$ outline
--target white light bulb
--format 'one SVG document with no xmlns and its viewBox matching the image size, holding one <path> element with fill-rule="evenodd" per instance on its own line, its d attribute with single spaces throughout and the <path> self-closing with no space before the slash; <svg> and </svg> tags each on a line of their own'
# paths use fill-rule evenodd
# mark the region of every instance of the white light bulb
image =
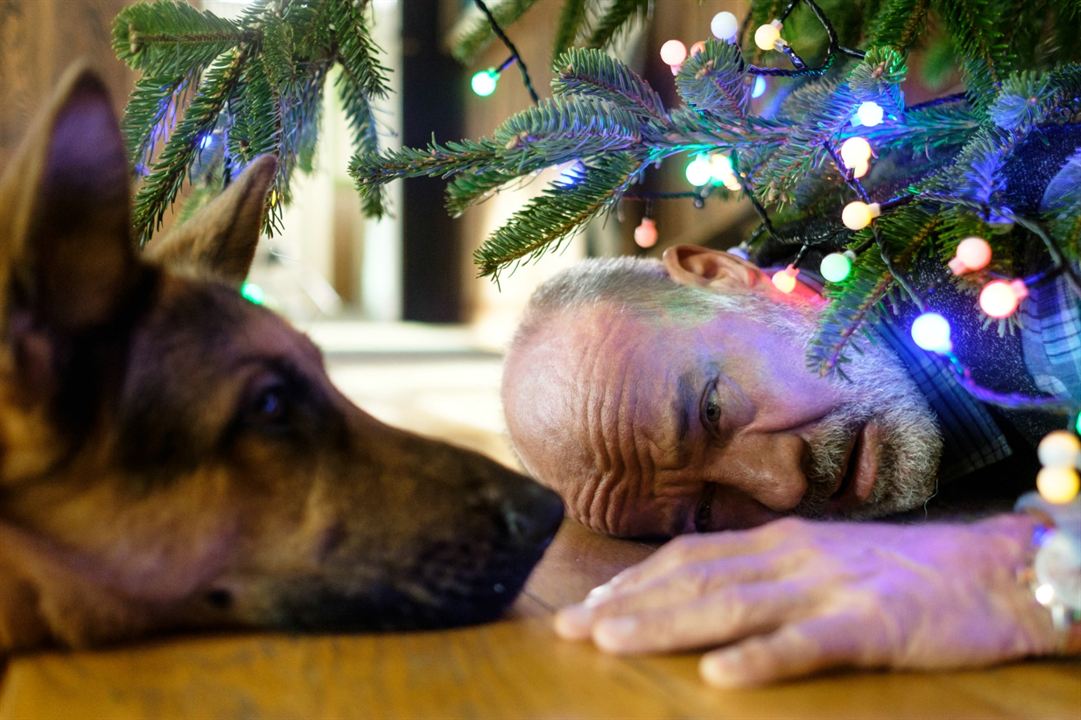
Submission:
<svg viewBox="0 0 1081 720">
<path fill-rule="evenodd" d="M 687 56 L 687 49 L 685 45 L 677 39 L 672 39 L 665 42 L 660 49 L 660 56 L 663 61 L 670 66 L 677 66 L 683 63 Z"/>
<path fill-rule="evenodd" d="M 754 41 L 757 47 L 764 51 L 774 50 L 781 37 L 781 30 L 783 26 L 781 22 L 775 19 L 771 23 L 760 26 L 756 31 L 754 37 Z"/>
<path fill-rule="evenodd" d="M 865 203 L 861 201 L 854 201 L 847 204 L 843 210 L 842 215 L 842 221 L 845 226 L 852 230 L 859 230 L 868 226 L 874 218 L 878 217 L 881 213 L 881 206 L 877 203 Z"/>
<path fill-rule="evenodd" d="M 1075 467 L 1081 460 L 1081 442 L 1075 434 L 1060 430 L 1051 432 L 1042 439 L 1038 446 L 1038 457 L 1043 467 Z"/>
<path fill-rule="evenodd" d="M 884 112 L 883 108 L 873 101 L 867 101 L 860 104 L 856 112 L 856 118 L 859 122 L 853 124 L 860 124 L 867 127 L 873 127 L 879 125 L 883 120 L 884 116 Z"/>
<path fill-rule="evenodd" d="M 712 170 L 710 160 L 704 155 L 697 155 L 687 166 L 685 172 L 685 176 L 688 182 L 695 186 L 703 186 L 710 182 L 712 178 Z"/>
<path fill-rule="evenodd" d="M 733 13 L 727 11 L 723 11 L 718 13 L 712 18 L 710 26 L 712 34 L 718 39 L 731 42 L 736 38 L 739 28 L 738 20 Z"/>
<path fill-rule="evenodd" d="M 922 349 L 942 354 L 952 351 L 951 330 L 949 323 L 942 315 L 932 312 L 925 312 L 916 318 L 911 327 L 910 333 L 915 343 Z"/>
<path fill-rule="evenodd" d="M 858 136 L 847 138 L 840 147 L 840 155 L 847 169 L 854 169 L 868 163 L 873 154 L 872 148 L 867 140 Z"/>
</svg>

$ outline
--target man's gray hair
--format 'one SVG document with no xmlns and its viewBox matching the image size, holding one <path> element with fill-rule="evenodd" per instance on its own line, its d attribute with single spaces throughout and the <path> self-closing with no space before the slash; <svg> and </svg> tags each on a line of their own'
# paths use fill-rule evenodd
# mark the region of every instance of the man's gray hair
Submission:
<svg viewBox="0 0 1081 720">
<path fill-rule="evenodd" d="M 728 295 L 678 283 L 670 278 L 662 263 L 655 259 L 624 256 L 613 258 L 597 258 L 584 260 L 552 277 L 539 286 L 530 299 L 513 342 L 514 347 L 530 337 L 552 317 L 563 312 L 606 303 L 618 310 L 631 313 L 639 317 L 662 317 L 668 320 L 681 320 L 689 324 L 698 324 L 714 318 L 719 311 L 740 309 L 740 302 Z"/>
</svg>

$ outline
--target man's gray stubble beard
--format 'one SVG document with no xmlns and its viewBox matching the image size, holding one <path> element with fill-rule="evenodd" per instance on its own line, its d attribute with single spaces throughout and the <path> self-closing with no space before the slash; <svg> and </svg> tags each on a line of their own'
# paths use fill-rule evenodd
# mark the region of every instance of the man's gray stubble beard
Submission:
<svg viewBox="0 0 1081 720">
<path fill-rule="evenodd" d="M 842 472 L 853 435 L 871 420 L 877 421 L 880 441 L 877 480 L 868 501 L 844 515 L 849 518 L 862 519 L 876 517 L 913 508 L 926 501 L 934 493 L 942 447 L 942 438 L 935 417 L 915 384 L 892 351 L 859 338 L 850 340 L 852 361 L 844 367 L 847 380 L 834 376 L 830 381 L 845 394 L 846 401 L 818 423 L 808 440 L 809 451 L 808 490 L 794 513 L 808 517 L 823 517 L 838 476 Z M 799 345 L 806 350 L 815 332 L 814 310 L 809 306 L 804 311 L 757 294 L 746 294 L 746 316 L 798 338 Z"/>
</svg>

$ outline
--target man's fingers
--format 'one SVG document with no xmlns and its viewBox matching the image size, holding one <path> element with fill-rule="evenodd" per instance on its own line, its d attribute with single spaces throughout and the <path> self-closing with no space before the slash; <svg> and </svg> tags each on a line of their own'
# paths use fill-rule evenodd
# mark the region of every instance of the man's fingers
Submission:
<svg viewBox="0 0 1081 720">
<path fill-rule="evenodd" d="M 749 639 L 704 655 L 699 666 L 701 675 L 711 685 L 724 688 L 760 685 L 806 675 L 829 668 L 848 666 L 874 667 L 882 664 L 885 648 L 874 648 L 873 635 L 861 632 L 860 619 L 853 613 L 814 618 L 784 626 L 769 635 Z"/>
<path fill-rule="evenodd" d="M 685 565 L 736 557 L 752 557 L 775 548 L 788 536 L 796 520 L 783 519 L 761 527 L 748 530 L 691 535 L 683 535 L 673 539 L 644 561 L 618 574 L 604 586 L 612 590 L 626 590 L 666 574 Z"/>
<path fill-rule="evenodd" d="M 784 564 L 784 557 L 775 559 L 736 557 L 695 563 L 674 570 L 665 575 L 640 582 L 631 587 L 603 585 L 592 592 L 582 604 L 564 609 L 556 615 L 556 632 L 567 639 L 585 639 L 591 635 L 593 625 L 600 619 L 625 615 L 641 611 L 690 603 L 710 595 L 726 587 L 777 578 L 777 563 Z"/>
<path fill-rule="evenodd" d="M 621 653 L 662 652 L 714 646 L 749 636 L 772 631 L 791 619 L 805 616 L 813 602 L 802 588 L 791 582 L 782 583 L 768 582 L 747 584 L 723 589 L 706 597 L 666 607 L 645 610 L 598 620 L 593 626 L 592 636 L 597 646 L 608 652 Z"/>
</svg>

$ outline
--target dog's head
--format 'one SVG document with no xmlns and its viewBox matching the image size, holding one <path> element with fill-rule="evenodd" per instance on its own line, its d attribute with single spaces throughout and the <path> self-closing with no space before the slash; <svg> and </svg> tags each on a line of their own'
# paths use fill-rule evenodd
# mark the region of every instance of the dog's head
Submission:
<svg viewBox="0 0 1081 720">
<path fill-rule="evenodd" d="M 101 83 L 86 71 L 74 71 L 0 182 L 0 552 L 0 653 L 47 643 L 85 645 L 166 629 L 200 627 L 278 627 L 318 630 L 448 626 L 493 618 L 513 599 L 557 527 L 562 508 L 552 494 L 482 456 L 385 426 L 351 404 L 328 381 L 319 350 L 275 314 L 244 300 L 236 290 L 250 266 L 275 160 L 261 158 L 196 218 L 136 254 L 130 241 L 128 167 L 116 121 Z"/>
</svg>

